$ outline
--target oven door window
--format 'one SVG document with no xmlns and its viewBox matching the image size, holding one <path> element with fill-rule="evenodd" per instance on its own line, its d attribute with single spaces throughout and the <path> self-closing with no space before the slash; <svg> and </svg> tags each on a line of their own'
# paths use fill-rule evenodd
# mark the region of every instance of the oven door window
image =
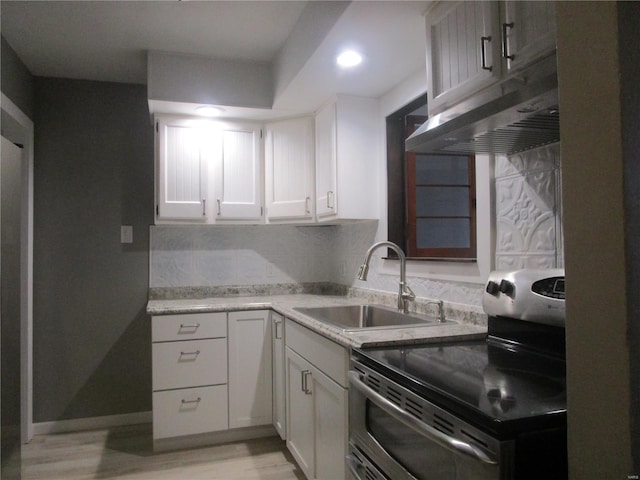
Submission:
<svg viewBox="0 0 640 480">
<path fill-rule="evenodd" d="M 499 471 L 496 465 L 488 465 L 460 453 L 455 452 L 443 447 L 398 421 L 367 399 L 366 406 L 366 423 L 368 432 L 391 457 L 419 480 L 471 480 L 498 479 Z"/>
</svg>

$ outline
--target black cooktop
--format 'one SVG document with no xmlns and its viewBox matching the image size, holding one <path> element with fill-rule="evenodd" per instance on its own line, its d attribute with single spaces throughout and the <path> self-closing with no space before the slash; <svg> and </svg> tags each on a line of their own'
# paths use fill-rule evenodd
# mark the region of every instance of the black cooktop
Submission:
<svg viewBox="0 0 640 480">
<path fill-rule="evenodd" d="M 370 367 L 390 377 L 395 381 L 436 404 L 453 411 L 473 423 L 498 433 L 511 433 L 528 430 L 533 424 L 537 428 L 554 427 L 566 423 L 566 370 L 563 352 L 557 352 L 552 339 L 543 336 L 536 330 L 542 349 L 535 345 L 524 344 L 520 336 L 501 338 L 491 334 L 487 340 L 444 343 L 356 350 L 355 356 Z M 507 322 L 493 319 L 490 324 L 490 333 L 510 328 Z"/>
</svg>

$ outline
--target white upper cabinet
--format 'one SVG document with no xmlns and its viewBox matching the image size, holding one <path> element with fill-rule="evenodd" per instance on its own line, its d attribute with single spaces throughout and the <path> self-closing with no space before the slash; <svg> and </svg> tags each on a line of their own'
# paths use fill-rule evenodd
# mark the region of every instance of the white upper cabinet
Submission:
<svg viewBox="0 0 640 480">
<path fill-rule="evenodd" d="M 248 123 L 235 123 L 221 122 L 217 124 L 213 134 L 214 142 L 213 150 L 214 164 L 213 184 L 214 198 L 214 215 L 216 222 L 231 220 L 255 223 L 261 223 L 263 218 L 262 197 L 262 185 L 263 181 L 261 163 L 261 131 L 259 125 Z"/>
<path fill-rule="evenodd" d="M 513 71 L 555 51 L 556 45 L 556 26 L 555 1 L 506 1 L 504 5 L 503 34 L 503 55 L 508 61 L 509 71 Z"/>
<path fill-rule="evenodd" d="M 195 118 L 181 118 L 159 115 L 156 119 L 157 196 L 158 200 L 156 220 L 160 223 L 195 221 L 210 223 L 263 223 L 262 193 L 263 181 L 261 135 L 260 125 L 251 123 L 219 122 Z"/>
<path fill-rule="evenodd" d="M 158 219 L 177 220 L 207 221 L 206 201 L 207 195 L 207 167 L 209 160 L 207 156 L 207 150 L 204 146 L 202 140 L 204 133 L 203 123 L 196 120 L 165 117 L 161 117 L 156 120 L 156 157 L 158 178 L 156 187 L 158 200 L 156 213 Z"/>
<path fill-rule="evenodd" d="M 313 216 L 315 199 L 314 166 L 315 148 L 314 137 L 314 120 L 311 116 L 266 124 L 265 147 L 265 184 L 266 216 L 267 222 L 274 222 L 290 220 L 295 221 L 313 221 Z"/>
<path fill-rule="evenodd" d="M 439 113 L 504 78 L 508 74 L 527 66 L 555 51 L 556 41 L 555 6 L 553 1 L 490 1 L 445 1 L 437 3 L 426 13 L 428 110 L 430 115 Z"/>
<path fill-rule="evenodd" d="M 316 213 L 319 219 L 330 215 L 334 215 L 336 211 L 335 192 L 337 183 L 336 164 L 337 159 L 336 152 L 336 103 L 331 103 L 317 112 L 316 119 Z"/>
<path fill-rule="evenodd" d="M 465 98 L 471 94 L 497 81 L 502 73 L 499 10 L 497 2 L 470 1 L 439 2 L 426 14 L 428 102 L 430 114 L 437 113 Z"/>
<path fill-rule="evenodd" d="M 321 108 L 316 114 L 316 217 L 319 222 L 352 219 L 371 219 L 378 218 L 375 202 L 377 185 L 377 178 L 373 175 L 378 144 L 375 140 L 383 134 L 376 121 L 378 117 L 378 104 L 375 99 L 343 95 L 339 95 L 335 100 Z"/>
</svg>

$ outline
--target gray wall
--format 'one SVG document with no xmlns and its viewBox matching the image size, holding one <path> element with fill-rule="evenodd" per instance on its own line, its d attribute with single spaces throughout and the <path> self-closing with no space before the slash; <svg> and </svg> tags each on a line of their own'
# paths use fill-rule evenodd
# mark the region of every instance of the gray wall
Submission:
<svg viewBox="0 0 640 480">
<path fill-rule="evenodd" d="M 31 119 L 33 118 L 34 105 L 33 92 L 33 85 L 34 81 L 30 72 L 11 47 L 3 36 L 0 44 L 1 74 L 0 80 L 2 92 Z"/>
<path fill-rule="evenodd" d="M 34 293 L 34 422 L 40 422 L 151 410 L 150 323 L 145 311 L 148 285 L 148 226 L 153 222 L 153 133 L 143 86 L 44 78 L 35 78 L 35 144 Z M 120 227 L 123 223 L 133 225 L 134 244 L 120 244 Z"/>
</svg>

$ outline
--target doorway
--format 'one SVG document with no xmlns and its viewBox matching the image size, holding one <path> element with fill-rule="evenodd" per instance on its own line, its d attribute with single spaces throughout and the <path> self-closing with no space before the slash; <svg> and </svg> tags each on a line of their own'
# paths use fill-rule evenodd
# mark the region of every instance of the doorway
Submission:
<svg viewBox="0 0 640 480">
<path fill-rule="evenodd" d="M 33 309 L 33 122 L 5 95 L 1 93 L 1 109 L 2 141 L 0 153 L 0 192 L 2 208 L 0 215 L 0 261 L 1 289 L 0 336 L 1 372 L 0 381 L 2 420 L 2 478 L 20 478 L 10 475 L 11 471 L 5 471 L 5 435 L 14 452 L 6 458 L 19 455 L 19 445 L 30 441 L 33 435 L 32 403 L 33 391 L 32 351 Z"/>
</svg>

